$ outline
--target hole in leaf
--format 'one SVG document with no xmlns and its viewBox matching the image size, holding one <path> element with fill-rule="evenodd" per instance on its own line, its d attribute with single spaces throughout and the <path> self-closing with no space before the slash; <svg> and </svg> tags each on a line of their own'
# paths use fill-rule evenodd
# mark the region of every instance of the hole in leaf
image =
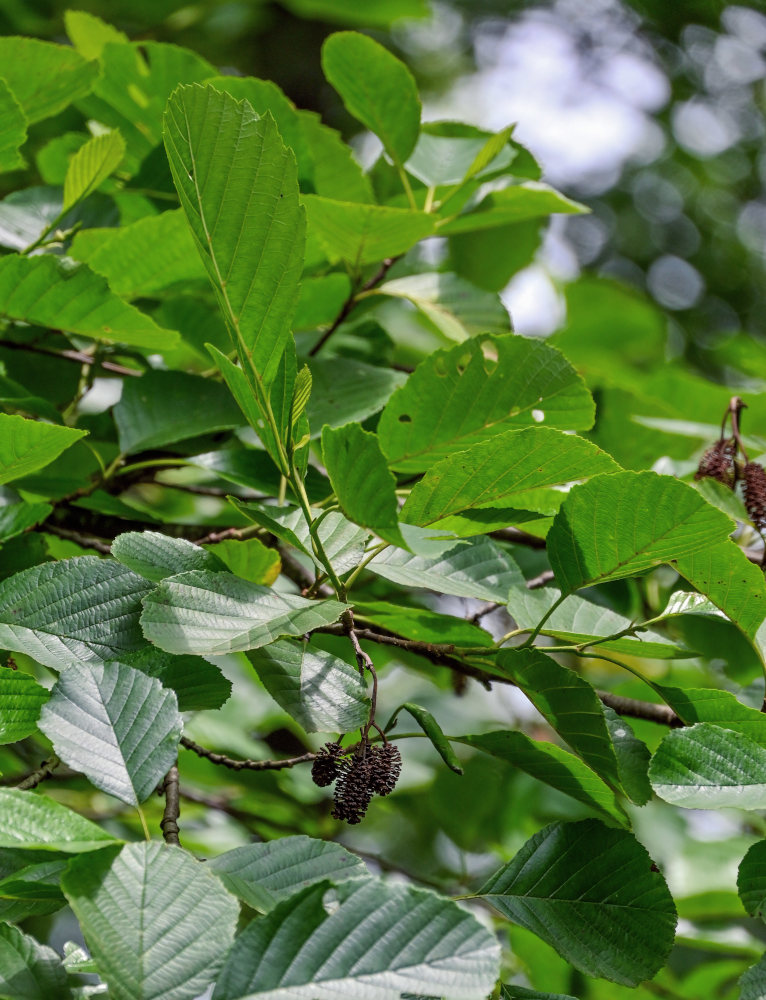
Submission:
<svg viewBox="0 0 766 1000">
<path fill-rule="evenodd" d="M 404 423 L 411 423 L 413 418 L 408 414 L 401 414 L 398 418 L 399 422 Z"/>
<path fill-rule="evenodd" d="M 545 412 L 539 409 L 533 409 L 531 412 L 532 417 L 535 422 L 539 423 L 543 422 L 545 418 Z"/>
</svg>

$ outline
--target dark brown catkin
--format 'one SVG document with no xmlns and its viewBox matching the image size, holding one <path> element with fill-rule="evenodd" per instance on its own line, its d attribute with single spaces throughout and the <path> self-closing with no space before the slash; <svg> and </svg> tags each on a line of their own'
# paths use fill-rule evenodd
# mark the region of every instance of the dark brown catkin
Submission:
<svg viewBox="0 0 766 1000">
<path fill-rule="evenodd" d="M 714 478 L 729 488 L 733 489 L 736 477 L 734 459 L 736 452 L 736 443 L 734 439 L 721 439 L 705 451 L 700 461 L 694 479 L 699 480 L 705 478 Z"/>
<path fill-rule="evenodd" d="M 375 746 L 371 748 L 371 770 L 372 788 L 374 792 L 382 796 L 386 796 L 392 792 L 400 775 L 402 764 L 400 750 L 394 745 L 389 743 L 382 746 Z"/>
<path fill-rule="evenodd" d="M 754 462 L 748 462 L 744 468 L 744 503 L 750 519 L 759 531 L 763 531 L 766 527 L 766 472 L 761 464 Z"/>
<path fill-rule="evenodd" d="M 334 797 L 335 806 L 332 815 L 337 819 L 344 820 L 351 825 L 359 824 L 364 816 L 370 803 L 373 793 L 371 778 L 371 755 L 367 752 L 353 757 L 341 771 L 336 785 Z"/>
<path fill-rule="evenodd" d="M 311 776 L 315 784 L 321 787 L 329 786 L 338 777 L 341 748 L 340 744 L 333 742 L 327 742 L 318 752 L 312 766 Z"/>
</svg>

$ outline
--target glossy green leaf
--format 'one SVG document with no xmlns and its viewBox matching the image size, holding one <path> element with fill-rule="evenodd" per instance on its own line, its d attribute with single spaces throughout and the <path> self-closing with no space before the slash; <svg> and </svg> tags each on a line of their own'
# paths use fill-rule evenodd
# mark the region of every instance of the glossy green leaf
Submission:
<svg viewBox="0 0 766 1000">
<path fill-rule="evenodd" d="M 50 696 L 50 692 L 35 681 L 33 677 L 18 670 L 2 669 L 0 673 L 0 744 L 13 743 L 30 735 L 36 731 L 41 709 Z"/>
<path fill-rule="evenodd" d="M 107 852 L 72 864 L 62 884 L 101 976 L 114 1000 L 134 1000 L 138 997 L 161 997 L 165 1000 L 183 1000 L 200 995 L 213 982 L 233 938 L 238 914 L 238 905 L 216 877 L 186 852 L 157 842 L 125 845 L 120 853 Z"/>
<path fill-rule="evenodd" d="M 526 494 L 533 490 L 562 485 L 602 473 L 616 471 L 617 467 L 612 459 L 589 442 L 553 429 L 532 427 L 519 430 L 506 431 L 436 463 L 414 487 L 401 512 L 402 521 L 417 525 L 436 524 L 440 527 L 452 530 L 454 525 L 461 525 L 461 515 L 472 514 L 476 508 L 523 507 Z M 484 530 L 478 517 L 474 535 Z"/>
<path fill-rule="evenodd" d="M 214 1000 L 276 1000 L 287 995 L 296 1000 L 334 1000 L 343 993 L 358 1000 L 396 1000 L 413 988 L 450 1000 L 485 1000 L 498 975 L 499 949 L 493 937 L 473 916 L 452 902 L 425 890 L 370 879 L 344 882 L 335 889 L 332 909 L 323 905 L 329 884 L 317 884 L 279 904 L 268 915 L 252 922 L 238 937 L 226 961 L 213 994 Z"/>
<path fill-rule="evenodd" d="M 341 509 L 348 519 L 370 529 L 387 541 L 406 547 L 398 526 L 398 508 L 395 491 L 395 480 L 388 468 L 380 449 L 376 435 L 366 431 L 358 424 L 349 424 L 336 429 L 325 426 L 322 433 L 322 448 L 324 463 Z"/>
<path fill-rule="evenodd" d="M 90 338 L 146 348 L 158 352 L 177 343 L 178 333 L 159 327 L 151 318 L 120 299 L 111 292 L 105 279 L 83 264 L 73 267 L 60 264 L 50 255 L 28 257 L 8 254 L 0 260 L 0 313 L 8 318 L 40 326 L 61 329 Z"/>
<path fill-rule="evenodd" d="M 51 948 L 41 944 L 33 938 L 10 924 L 0 923 L 0 995 L 11 1000 L 71 1000 L 73 995 L 69 987 L 66 971 L 58 954 Z"/>
<path fill-rule="evenodd" d="M 72 768 L 85 774 L 95 786 L 129 804 L 135 806 L 149 798 L 176 759 L 182 724 L 175 695 L 162 687 L 158 680 L 122 663 L 111 663 L 88 665 L 74 663 L 62 671 L 49 699 L 42 711 L 39 727 L 51 742 L 57 755 Z"/>
<path fill-rule="evenodd" d="M 766 841 L 761 840 L 751 846 L 739 866 L 737 882 L 737 889 L 743 906 L 750 916 L 763 920 L 766 908 Z"/>
<path fill-rule="evenodd" d="M 613 790 L 575 755 L 551 742 L 534 740 L 517 730 L 507 730 L 460 737 L 459 741 L 505 761 L 535 778 L 582 803 L 608 821 L 623 826 L 629 826 L 629 821 Z"/>
<path fill-rule="evenodd" d="M 451 543 L 436 556 L 423 556 L 407 552 L 399 548 L 388 548 L 378 555 L 366 566 L 369 571 L 406 587 L 424 588 L 440 593 L 502 603 L 507 599 L 511 588 L 524 586 L 524 580 L 520 570 L 510 555 L 488 537 L 478 537 L 473 539 Z"/>
<path fill-rule="evenodd" d="M 309 643 L 281 640 L 252 651 L 248 657 L 265 688 L 278 704 L 308 732 L 342 733 L 358 728 L 366 722 L 369 715 L 369 706 L 365 683 L 356 667 L 323 650 L 309 647 Z"/>
<path fill-rule="evenodd" d="M 653 796 L 648 777 L 648 771 L 651 755 L 647 745 L 636 737 L 630 725 L 611 708 L 604 705 L 603 710 L 617 762 L 620 782 L 628 797 L 638 805 L 644 805 Z"/>
<path fill-rule="evenodd" d="M 425 272 L 388 281 L 374 290 L 377 294 L 408 300 L 449 340 L 462 341 L 475 334 L 502 335 L 508 333 L 511 328 L 510 316 L 498 295 L 479 288 L 454 273 L 446 272 Z"/>
<path fill-rule="evenodd" d="M 19 151 L 26 141 L 27 135 L 27 120 L 17 99 L 4 79 L 0 79 L 0 172 L 4 172 L 14 170 L 24 166 L 24 160 Z"/>
<path fill-rule="evenodd" d="M 0 38 L 0 64 L 5 82 L 12 91 L 28 122 L 33 123 L 57 114 L 90 90 L 98 73 L 97 63 L 87 61 L 73 48 L 36 39 L 6 36 Z"/>
<path fill-rule="evenodd" d="M 557 213 L 568 214 L 578 214 L 588 211 L 585 206 L 569 199 L 545 184 L 533 181 L 527 181 L 489 194 L 475 207 L 471 206 L 460 214 L 439 225 L 439 235 L 462 233 L 520 222 Z"/>
<path fill-rule="evenodd" d="M 387 728 L 390 732 L 396 724 L 397 718 L 400 713 L 406 711 L 422 729 L 447 766 L 456 774 L 463 775 L 463 770 L 457 757 L 450 744 L 433 715 L 425 709 L 410 702 L 401 705 L 394 714 Z"/>
<path fill-rule="evenodd" d="M 28 654 L 39 662 L 56 669 L 67 667 L 72 660 L 95 661 L 118 659 L 121 653 L 137 649 L 144 644 L 139 624 L 142 598 L 152 589 L 150 583 L 114 561 L 85 556 L 38 565 L 24 570 L 0 582 L 0 643 L 4 648 Z"/>
<path fill-rule="evenodd" d="M 96 190 L 119 165 L 125 153 L 125 143 L 118 131 L 110 131 L 92 137 L 77 151 L 70 161 L 64 183 L 63 202 L 63 211 L 67 210 Z"/>
<path fill-rule="evenodd" d="M 396 164 L 403 164 L 414 150 L 419 132 L 421 107 L 416 83 L 408 68 L 399 60 L 373 39 L 355 32 L 338 32 L 327 39 L 322 48 L 322 68 L 329 82 L 340 95 L 348 112 L 380 138 L 386 150 Z"/>
<path fill-rule="evenodd" d="M 271 115 L 259 118 L 248 105 L 210 87 L 186 86 L 178 88 L 170 99 L 164 121 L 166 147 L 174 180 L 198 249 L 217 294 L 222 309 L 240 350 L 246 352 L 263 381 L 272 381 L 289 337 L 303 260 L 304 218 L 298 202 L 297 172 L 292 152 L 284 146 Z M 225 173 L 217 169 L 220 161 L 228 164 Z"/>
<path fill-rule="evenodd" d="M 369 872 L 363 861 L 336 843 L 314 839 L 306 836 L 290 836 L 264 843 L 255 843 L 231 850 L 210 860 L 207 865 L 223 882 L 227 888 L 254 909 L 267 912 L 277 904 L 313 884 L 327 880 L 335 884 L 354 879 L 369 878 Z"/>
<path fill-rule="evenodd" d="M 18 479 L 46 466 L 85 435 L 86 431 L 26 419 L 20 416 L 0 413 L 0 483 L 6 483 Z"/>
<path fill-rule="evenodd" d="M 147 646 L 142 649 L 123 657 L 123 661 L 150 677 L 156 677 L 164 688 L 174 691 L 177 698 L 179 711 L 186 712 L 220 708 L 229 699 L 232 689 L 231 682 L 223 676 L 219 668 L 201 657 L 169 654 L 152 646 Z"/>
<path fill-rule="evenodd" d="M 116 229 L 85 230 L 76 235 L 71 248 L 71 256 L 88 264 L 91 269 L 106 278 L 112 291 L 127 299 L 151 295 L 179 284 L 206 280 L 206 273 L 198 255 L 184 215 L 179 209 L 147 217 Z"/>
<path fill-rule="evenodd" d="M 226 571 L 227 567 L 214 552 L 205 549 L 183 538 L 175 538 L 152 531 L 128 532 L 117 536 L 112 544 L 111 553 L 115 559 L 139 575 L 156 582 L 179 573 L 195 569 L 217 571 Z"/>
<path fill-rule="evenodd" d="M 234 576 L 259 584 L 272 585 L 279 575 L 281 564 L 279 552 L 273 548 L 269 548 L 256 538 L 241 540 L 225 539 L 209 547 L 208 551 L 224 564 Z"/>
<path fill-rule="evenodd" d="M 0 541 L 4 541 L 24 533 L 30 528 L 46 520 L 52 511 L 52 507 L 48 504 L 42 503 L 14 503 L 4 506 L 0 506 Z"/>
<path fill-rule="evenodd" d="M 435 462 L 514 427 L 532 426 L 544 421 L 546 427 L 585 430 L 592 426 L 594 411 L 593 401 L 584 383 L 564 357 L 542 341 L 513 336 L 503 337 L 478 337 L 461 346 L 435 352 L 419 365 L 406 384 L 392 396 L 381 417 L 378 428 L 381 447 L 393 468 L 408 472 L 423 471 Z"/>
<path fill-rule="evenodd" d="M 331 262 L 344 261 L 356 267 L 402 254 L 433 233 L 435 226 L 434 218 L 426 213 L 391 207 L 340 201 L 314 195 L 305 195 L 302 200 L 306 208 L 309 230 L 319 242 Z"/>
<path fill-rule="evenodd" d="M 146 639 L 168 652 L 208 655 L 249 650 L 265 645 L 284 635 L 300 635 L 337 620 L 346 606 L 336 601 L 312 601 L 295 595 L 285 594 L 225 574 L 206 571 L 192 571 L 164 580 L 145 600 L 141 623 Z"/>
<path fill-rule="evenodd" d="M 240 412 L 223 385 L 212 380 L 176 371 L 150 370 L 140 378 L 126 380 L 120 402 L 113 408 L 121 450 L 126 453 L 132 453 L 169 444 L 202 434 L 238 426 L 242 421 Z"/>
<path fill-rule="evenodd" d="M 577 968 L 589 975 L 632 986 L 652 977 L 662 966 L 673 943 L 676 918 L 675 907 L 662 875 L 653 869 L 647 850 L 627 831 L 608 828 L 595 819 L 576 823 L 553 823 L 532 837 L 510 863 L 491 877 L 478 893 L 504 916 L 534 932 Z"/>
<path fill-rule="evenodd" d="M 562 665 L 540 650 L 533 648 L 504 649 L 497 657 L 496 666 L 513 679 L 541 714 L 578 755 L 600 776 L 615 787 L 620 788 L 621 782 L 617 758 L 602 704 L 593 688 L 586 680 L 569 668 Z"/>
<path fill-rule="evenodd" d="M 406 375 L 394 370 L 375 366 L 353 359 L 335 357 L 331 359 L 314 358 L 310 360 L 313 383 L 313 391 L 306 410 L 313 438 L 320 436 L 324 425 L 339 427 L 351 422 L 361 422 L 384 407 L 393 392 L 405 383 Z"/>
<path fill-rule="evenodd" d="M 0 848 L 21 848 L 72 853 L 95 851 L 116 843 L 116 838 L 82 816 L 44 795 L 15 789 L 0 788 Z"/>
<path fill-rule="evenodd" d="M 766 809 L 766 748 L 754 742 L 743 734 L 708 723 L 699 723 L 689 727 L 668 732 L 653 757 L 649 771 L 650 780 L 655 793 L 667 802 L 686 808 L 716 809 L 721 808 Z"/>
<path fill-rule="evenodd" d="M 671 477 L 649 472 L 635 473 L 623 472 L 616 475 L 602 476 L 571 490 L 555 518 L 547 538 L 549 558 L 562 592 L 569 593 L 594 583 L 636 575 L 665 562 L 675 564 L 677 560 L 725 540 L 734 527 L 728 517 L 710 505 L 693 489 Z"/>
</svg>

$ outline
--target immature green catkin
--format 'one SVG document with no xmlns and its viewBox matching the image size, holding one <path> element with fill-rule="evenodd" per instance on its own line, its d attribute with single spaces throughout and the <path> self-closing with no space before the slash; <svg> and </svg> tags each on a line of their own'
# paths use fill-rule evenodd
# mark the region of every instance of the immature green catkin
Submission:
<svg viewBox="0 0 766 1000">
<path fill-rule="evenodd" d="M 715 479 L 731 489 L 735 488 L 736 470 L 734 462 L 736 451 L 736 441 L 732 438 L 719 440 L 705 451 L 700 461 L 694 479 L 699 480 L 705 478 L 711 478 Z"/>
<path fill-rule="evenodd" d="M 759 531 L 766 529 L 766 472 L 761 464 L 754 462 L 748 462 L 744 468 L 744 503 L 749 516 L 752 522 Z"/>
</svg>

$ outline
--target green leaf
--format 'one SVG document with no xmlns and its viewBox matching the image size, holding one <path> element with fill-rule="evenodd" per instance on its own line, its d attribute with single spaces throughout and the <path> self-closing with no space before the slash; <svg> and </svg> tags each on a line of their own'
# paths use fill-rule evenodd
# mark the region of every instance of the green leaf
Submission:
<svg viewBox="0 0 766 1000">
<path fill-rule="evenodd" d="M 94 15 L 84 11 L 67 10 L 64 14 L 64 21 L 68 37 L 77 51 L 86 59 L 98 59 L 102 52 L 104 45 L 110 42 L 128 42 L 127 36 L 123 33 Z"/>
<path fill-rule="evenodd" d="M 156 582 L 185 571 L 197 569 L 206 569 L 216 572 L 228 570 L 226 566 L 215 553 L 199 546 L 183 538 L 175 538 L 152 531 L 128 532 L 117 536 L 112 544 L 111 551 L 112 556 L 125 566 L 149 580 Z"/>
<path fill-rule="evenodd" d="M 57 114 L 90 90 L 98 74 L 97 63 L 87 61 L 72 48 L 35 39 L 8 36 L 0 38 L 0 64 L 5 81 L 13 93 L 29 123 L 33 123 Z"/>
<path fill-rule="evenodd" d="M 691 726 L 697 723 L 711 723 L 719 727 L 741 733 L 756 743 L 766 748 L 766 715 L 741 703 L 734 695 L 727 691 L 714 689 L 679 688 L 652 682 L 652 687 L 676 713 L 686 726 Z"/>
<path fill-rule="evenodd" d="M 448 272 L 425 272 L 388 281 L 374 289 L 375 294 L 404 299 L 412 303 L 445 337 L 455 341 L 462 341 L 475 334 L 502 335 L 510 332 L 511 322 L 507 310 L 497 294 L 483 290 L 455 274 Z"/>
<path fill-rule="evenodd" d="M 426 0 L 377 0 L 374 4 L 361 6 L 354 0 L 286 0 L 285 6 L 302 17 L 347 25 L 355 24 L 373 27 L 387 28 L 398 18 L 426 18 L 431 12 Z"/>
<path fill-rule="evenodd" d="M 686 808 L 715 809 L 719 808 L 766 809 L 766 749 L 740 733 L 707 723 L 699 723 L 690 727 L 671 731 L 665 737 L 653 756 L 649 771 L 649 777 L 655 793 L 667 802 Z"/>
<path fill-rule="evenodd" d="M 420 606 L 412 607 L 393 603 L 389 600 L 381 601 L 361 601 L 354 599 L 354 616 L 358 623 L 371 623 L 409 639 L 426 642 L 474 647 L 481 646 L 490 647 L 493 643 L 492 636 L 485 630 L 465 619 L 440 613 Z"/>
<path fill-rule="evenodd" d="M 763 1000 L 766 995 L 766 956 L 764 956 L 754 965 L 747 970 L 739 980 L 740 991 L 739 996 L 739 1000 Z"/>
<path fill-rule="evenodd" d="M 630 725 L 608 706 L 604 705 L 603 710 L 616 758 L 621 785 L 630 799 L 638 805 L 644 805 L 652 797 L 652 790 L 648 778 L 648 768 L 651 756 L 649 749 L 644 742 L 636 737 Z"/>
<path fill-rule="evenodd" d="M 429 589 L 438 593 L 501 603 L 505 601 L 511 588 L 524 587 L 524 579 L 518 566 L 509 554 L 489 538 L 481 536 L 456 543 L 451 539 L 438 555 L 428 556 L 413 554 L 397 548 L 390 548 L 377 555 L 367 566 L 367 570 L 403 586 Z"/>
<path fill-rule="evenodd" d="M 22 168 L 26 163 L 18 150 L 27 140 L 27 120 L 17 99 L 4 79 L 0 79 L 0 172 L 4 172 Z"/>
<path fill-rule="evenodd" d="M 116 838 L 75 812 L 45 796 L 32 792 L 0 788 L 0 848 L 21 848 L 72 853 L 95 851 L 118 842 Z"/>
<path fill-rule="evenodd" d="M 17 922 L 32 916 L 51 914 L 62 908 L 66 902 L 58 884 L 61 875 L 68 865 L 65 856 L 41 863 L 26 863 L 21 859 L 40 857 L 33 851 L 29 852 L 14 850 L 4 852 L 6 856 L 13 854 L 13 870 L 4 878 L 0 879 L 0 919 L 9 922 Z"/>
<path fill-rule="evenodd" d="M 0 506 L 0 541 L 4 541 L 24 533 L 30 528 L 46 520 L 53 508 L 48 504 L 42 503 L 13 503 L 5 506 Z"/>
<path fill-rule="evenodd" d="M 579 801 L 608 821 L 624 827 L 629 826 L 629 820 L 612 789 L 575 755 L 551 742 L 532 739 L 519 731 L 510 730 L 460 737 L 458 741 L 506 761 L 540 781 Z"/>
<path fill-rule="evenodd" d="M 733 524 L 727 516 L 710 505 L 694 490 L 674 478 L 650 472 L 635 473 L 622 472 L 615 475 L 601 476 L 585 484 L 573 488 L 562 505 L 547 536 L 550 562 L 563 593 L 569 593 L 593 583 L 633 576 L 665 562 L 675 565 L 676 560 L 725 540 L 733 529 Z"/>
<path fill-rule="evenodd" d="M 641 844 L 627 831 L 608 828 L 595 819 L 576 823 L 553 823 L 530 839 L 512 861 L 490 878 L 478 893 L 506 917 L 537 934 L 570 963 L 588 975 L 605 978 L 631 987 L 653 976 L 662 967 L 673 942 L 676 917 L 674 903 L 661 874 L 653 869 L 651 858 Z"/>
<path fill-rule="evenodd" d="M 118 131 L 112 131 L 92 137 L 75 154 L 70 161 L 64 183 L 63 203 L 62 210 L 67 211 L 98 188 L 101 184 L 119 165 L 125 155 L 125 143 Z"/>
<path fill-rule="evenodd" d="M 163 687 L 158 680 L 122 663 L 111 662 L 96 665 L 73 664 L 62 672 L 41 715 L 39 727 L 51 742 L 57 755 L 72 768 L 85 774 L 95 786 L 134 807 L 153 794 L 159 782 L 176 760 L 182 725 L 175 695 Z"/>
<path fill-rule="evenodd" d="M 477 130 L 472 134 L 452 134 L 453 122 L 438 122 L 424 125 L 414 150 L 406 164 L 407 172 L 427 186 L 458 185 L 485 171 L 491 164 L 493 171 L 506 169 L 515 157 L 515 151 L 507 144 L 513 127 L 506 128 L 495 135 Z M 456 126 L 462 131 L 466 126 Z"/>
<path fill-rule="evenodd" d="M 275 376 L 290 333 L 303 260 L 305 222 L 298 200 L 297 174 L 294 156 L 283 144 L 271 114 L 259 119 L 249 106 L 209 87 L 180 86 L 170 98 L 164 120 L 166 148 L 174 180 L 199 252 L 240 350 L 248 356 L 261 379 L 268 384 Z M 217 168 L 221 161 L 228 163 L 226 173 Z"/>
<path fill-rule="evenodd" d="M 283 635 L 300 635 L 337 620 L 347 606 L 336 601 L 313 601 L 297 596 L 277 592 L 222 573 L 193 571 L 163 580 L 145 599 L 141 623 L 147 639 L 168 652 L 208 655 L 249 650 L 266 645 Z"/>
<path fill-rule="evenodd" d="M 275 905 L 311 885 L 327 880 L 336 884 L 355 879 L 369 878 L 369 872 L 363 861 L 338 844 L 303 836 L 290 836 L 264 843 L 254 843 L 228 851 L 210 860 L 208 866 L 223 882 L 227 888 L 254 909 L 266 912 L 273 909 Z"/>
<path fill-rule="evenodd" d="M 322 69 L 329 82 L 340 95 L 349 113 L 380 138 L 386 151 L 397 164 L 403 164 L 409 157 L 415 147 L 419 133 L 421 106 L 416 83 L 408 68 L 385 48 L 367 36 L 354 32 L 338 32 L 326 39 L 322 48 Z"/>
<path fill-rule="evenodd" d="M 173 690 L 176 694 L 179 711 L 186 712 L 220 708 L 231 697 L 232 683 L 222 675 L 218 667 L 199 657 L 171 655 L 152 646 L 147 646 L 141 650 L 123 657 L 123 661 L 149 676 L 158 678 L 164 688 Z"/>
<path fill-rule="evenodd" d="M 395 491 L 396 484 L 381 452 L 376 435 L 366 431 L 358 424 L 349 424 L 336 429 L 325 426 L 322 433 L 322 452 L 325 466 L 342 511 L 353 522 L 370 529 L 390 543 L 407 548 L 398 526 L 398 508 Z"/>
<path fill-rule="evenodd" d="M 438 231 L 440 235 L 450 235 L 506 225 L 556 214 L 580 214 L 589 210 L 583 205 L 569 199 L 544 183 L 528 181 L 521 184 L 513 185 L 488 194 L 477 206 L 470 206 L 459 215 L 448 219 L 440 225 Z"/>
<path fill-rule="evenodd" d="M 50 692 L 35 681 L 33 677 L 18 670 L 2 669 L 0 673 L 0 744 L 13 743 L 25 738 L 36 731 L 41 709 L 50 696 Z"/>
<path fill-rule="evenodd" d="M 399 714 L 404 711 L 411 715 L 424 732 L 445 763 L 455 774 L 463 775 L 463 769 L 447 738 L 442 731 L 432 714 L 420 706 L 408 702 L 401 705 L 394 713 L 387 727 L 387 732 L 394 728 Z"/>
<path fill-rule="evenodd" d="M 357 668 L 321 649 L 311 648 L 308 643 L 280 640 L 248 653 L 248 657 L 265 688 L 278 704 L 308 732 L 342 733 L 358 728 L 366 722 L 369 715 L 369 703 L 366 692 L 366 686 Z"/>
<path fill-rule="evenodd" d="M 544 421 L 548 428 L 586 430 L 593 425 L 594 402 L 584 383 L 564 357 L 544 342 L 515 336 L 502 337 L 478 337 L 462 345 L 433 353 L 421 363 L 403 387 L 393 394 L 379 421 L 378 432 L 382 449 L 392 467 L 403 472 L 420 472 L 442 459 L 514 427 L 532 426 Z"/>
<path fill-rule="evenodd" d="M 223 385 L 208 379 L 176 371 L 149 370 L 140 378 L 126 380 L 120 402 L 113 408 L 121 452 L 131 453 L 170 444 L 203 434 L 235 427 L 241 424 L 241 414 Z"/>
<path fill-rule="evenodd" d="M 394 370 L 375 366 L 353 359 L 335 357 L 330 359 L 312 358 L 310 363 L 313 380 L 313 393 L 306 410 L 313 437 L 319 436 L 324 425 L 336 428 L 348 423 L 361 422 L 384 407 L 393 391 L 405 383 L 406 375 Z"/>
<path fill-rule="evenodd" d="M 434 233 L 435 219 L 426 213 L 398 208 L 334 200 L 316 195 L 304 195 L 302 200 L 307 212 L 309 231 L 314 235 L 332 263 L 342 260 L 356 268 L 404 253 L 423 239 Z"/>
<path fill-rule="evenodd" d="M 402 521 L 417 525 L 435 524 L 449 530 L 462 525 L 467 512 L 469 521 L 474 508 L 524 507 L 525 494 L 544 487 L 561 486 L 599 473 L 616 471 L 618 467 L 609 456 L 584 439 L 546 428 L 531 427 L 520 430 L 506 431 L 436 463 L 413 488 L 401 512 Z M 485 530 L 478 519 L 473 534 Z"/>
<path fill-rule="evenodd" d="M 32 420 L 20 416 L 0 413 L 0 483 L 6 483 L 18 479 L 46 466 L 87 433 L 83 430 L 55 425 Z"/>
<path fill-rule="evenodd" d="M 313 189 L 320 196 L 346 201 L 376 203 L 370 179 L 356 160 L 350 147 L 337 131 L 323 124 L 318 114 L 301 110 L 298 114 L 303 135 L 308 147 L 313 166 Z"/>
<path fill-rule="evenodd" d="M 88 231 L 83 240 L 90 237 L 94 227 L 111 227 L 118 223 L 119 215 L 114 201 L 98 191 L 62 215 L 62 190 L 60 186 L 38 186 L 14 191 L 0 202 L 0 244 L 9 249 L 23 252 L 40 238 L 57 240 L 59 250 L 69 246 L 72 233 L 79 228 Z M 57 234 L 65 234 L 63 238 L 56 239 Z"/>
<path fill-rule="evenodd" d="M 620 788 L 621 784 L 617 759 L 602 705 L 592 686 L 577 673 L 535 648 L 504 649 L 497 657 L 496 666 L 514 681 L 548 722 L 580 757 L 601 777 L 615 787 Z"/>
<path fill-rule="evenodd" d="M 584 644 L 596 639 L 600 649 L 636 656 L 655 658 L 677 658 L 691 655 L 687 651 L 670 641 L 665 635 L 648 629 L 607 642 L 600 641 L 605 637 L 630 629 L 636 622 L 602 605 L 592 603 L 576 595 L 569 595 L 561 607 L 557 607 L 546 620 L 539 634 L 551 636 L 572 644 Z M 546 587 L 531 589 L 517 585 L 511 591 L 507 603 L 508 611 L 518 628 L 532 631 L 561 596 L 557 589 Z"/>
<path fill-rule="evenodd" d="M 293 324 L 295 330 L 312 330 L 320 326 L 331 324 L 342 310 L 351 293 L 350 281 L 347 275 L 339 272 L 333 272 L 329 274 L 313 277 L 304 277 L 301 283 L 299 297 Z"/>
<path fill-rule="evenodd" d="M 154 842 L 125 845 L 119 854 L 104 851 L 85 862 L 75 861 L 61 882 L 101 976 L 114 1000 L 135 1000 L 139 997 L 161 997 L 165 1000 L 185 1000 L 203 993 L 215 979 L 234 934 L 238 913 L 237 903 L 213 874 L 182 849 Z"/>
<path fill-rule="evenodd" d="M 765 920 L 766 902 L 766 841 L 761 840 L 750 847 L 742 861 L 738 869 L 737 888 L 742 904 L 749 915 L 761 920 Z"/>
<path fill-rule="evenodd" d="M 577 1000 L 569 994 L 566 995 L 558 993 L 554 994 L 546 992 L 544 993 L 533 989 L 529 989 L 514 985 L 503 985 L 501 988 L 501 1000 Z"/>
<path fill-rule="evenodd" d="M 414 986 L 432 995 L 472 1000 L 485 1000 L 498 975 L 499 950 L 493 936 L 473 916 L 452 902 L 425 890 L 370 879 L 346 882 L 336 887 L 332 908 L 324 906 L 328 883 L 315 885 L 277 905 L 267 916 L 255 920 L 238 936 L 220 975 L 213 996 L 214 1000 L 273 1000 L 288 995 L 295 1000 L 335 1000 L 340 995 L 379 1000 L 397 1000 Z"/>
<path fill-rule="evenodd" d="M 175 345 L 178 339 L 177 333 L 160 327 L 150 318 L 112 293 L 105 279 L 83 264 L 73 267 L 58 263 L 51 255 L 26 256 L 8 255 L 0 260 L 0 313 L 8 318 L 54 329 L 60 329 L 93 339 L 117 342 L 158 352 Z"/>
<path fill-rule="evenodd" d="M 195 245 L 184 215 L 179 209 L 147 217 L 116 229 L 93 229 L 81 231 L 75 236 L 70 251 L 71 256 L 88 264 L 91 269 L 106 278 L 112 291 L 116 294 L 129 299 L 151 295 L 177 285 L 206 280 L 206 273 L 197 253 Z"/>
<path fill-rule="evenodd" d="M 58 954 L 51 948 L 41 944 L 14 926 L 0 922 L 0 995 L 11 1000 L 71 1000 L 72 994 L 68 984 L 66 971 Z"/>
<path fill-rule="evenodd" d="M 269 548 L 256 538 L 243 540 L 225 539 L 207 548 L 215 556 L 237 577 L 259 584 L 272 585 L 279 576 L 281 565 L 280 553 L 274 548 Z"/>
<path fill-rule="evenodd" d="M 116 562 L 91 556 L 84 556 L 39 565 L 24 570 L 0 582 L 0 644 L 3 648 L 25 653 L 40 662 L 55 669 L 63 669 L 74 660 L 95 661 L 118 659 L 121 653 L 136 649 L 145 644 L 138 624 L 142 598 L 152 589 L 149 583 Z"/>
</svg>

